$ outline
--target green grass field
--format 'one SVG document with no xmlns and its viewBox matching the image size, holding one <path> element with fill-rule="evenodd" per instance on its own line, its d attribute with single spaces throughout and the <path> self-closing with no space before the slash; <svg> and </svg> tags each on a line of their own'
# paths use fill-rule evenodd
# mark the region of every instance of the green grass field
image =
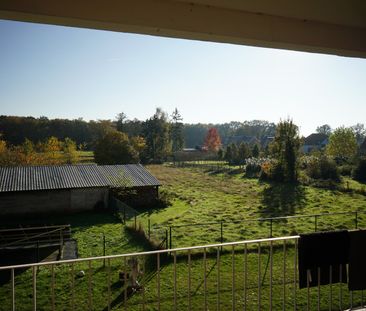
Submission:
<svg viewBox="0 0 366 311">
<path fill-rule="evenodd" d="M 210 174 L 200 169 L 180 168 L 158 165 L 152 165 L 147 168 L 162 182 L 161 191 L 165 192 L 172 198 L 172 205 L 165 209 L 146 211 L 139 215 L 138 219 L 146 228 L 148 216 L 150 218 L 153 237 L 155 228 L 167 228 L 171 226 L 185 226 L 172 229 L 172 247 L 179 247 L 221 242 L 220 224 L 201 226 L 189 226 L 193 224 L 224 221 L 223 228 L 224 242 L 267 237 L 269 236 L 269 222 L 247 221 L 251 219 L 295 215 L 327 214 L 341 212 L 366 211 L 366 196 L 359 194 L 341 192 L 307 186 L 262 183 L 255 179 L 242 178 L 242 174 L 233 175 L 227 174 Z M 273 222 L 273 236 L 283 236 L 315 231 L 315 218 L 300 218 Z M 355 217 L 351 215 L 330 215 L 317 218 L 317 230 L 355 228 Z M 361 227 L 366 225 L 366 214 L 359 212 L 357 224 Z M 353 180 L 352 187 L 363 187 Z M 161 230 L 157 235 L 161 238 Z"/>
<path fill-rule="evenodd" d="M 224 219 L 224 241 L 231 241 L 269 236 L 268 223 L 234 224 L 233 221 L 272 216 L 326 213 L 365 210 L 366 197 L 360 194 L 346 193 L 309 187 L 262 183 L 255 179 L 246 179 L 238 175 L 210 174 L 200 169 L 178 168 L 160 165 L 152 165 L 147 168 L 164 184 L 160 190 L 172 197 L 172 205 L 167 208 L 141 212 L 138 219 L 145 227 L 150 216 L 153 237 L 155 228 L 198 223 Z M 262 310 L 269 310 L 268 299 L 270 292 L 270 277 L 267 265 L 269 261 L 268 248 L 263 248 L 259 258 L 256 247 L 249 248 L 247 256 L 247 282 L 245 282 L 244 248 L 240 245 L 232 255 L 231 248 L 225 249 L 220 258 L 220 271 L 216 255 L 216 249 L 208 250 L 206 264 L 207 310 L 216 309 L 218 270 L 220 274 L 220 309 L 232 308 L 232 296 L 234 292 L 237 310 L 244 307 L 244 286 L 246 290 L 247 310 L 258 310 L 258 266 L 261 270 L 261 286 Z M 58 223 L 71 223 L 73 236 L 77 239 L 80 257 L 98 256 L 103 254 L 102 234 L 106 236 L 106 255 L 148 250 L 148 246 L 126 232 L 117 217 L 107 213 L 84 213 L 69 216 L 37 218 L 37 222 Z M 86 263 L 55 266 L 55 310 L 86 310 L 91 302 L 93 310 L 107 310 L 108 288 L 108 261 L 105 268 L 102 261 L 93 262 L 90 270 Z M 284 292 L 286 297 L 285 309 L 293 309 L 294 283 L 294 248 L 290 243 L 287 247 L 287 257 L 284 262 L 282 245 L 273 250 L 273 273 L 272 278 L 273 310 L 282 310 L 282 299 Z M 139 261 L 145 272 L 140 280 L 145 290 L 128 299 L 129 310 L 141 310 L 143 300 L 147 303 L 146 310 L 157 310 L 157 290 L 156 256 Z M 183 227 L 172 231 L 173 247 L 208 244 L 219 242 L 221 229 L 216 225 L 204 227 Z M 192 310 L 202 310 L 204 303 L 204 265 L 202 252 L 192 255 L 191 285 L 190 292 Z M 162 260 L 160 273 L 161 295 L 161 310 L 172 310 L 174 306 L 174 268 L 173 257 Z M 188 310 L 188 274 L 187 253 L 180 253 L 177 259 L 177 299 L 178 310 Z M 16 310 L 30 310 L 32 306 L 32 271 L 28 270 L 16 276 Z M 37 273 L 38 310 L 52 310 L 51 290 L 51 269 L 43 267 Z M 111 284 L 111 301 L 114 310 L 123 309 L 124 297 L 117 271 L 124 270 L 124 259 L 112 259 L 110 268 Z M 273 226 L 273 235 L 280 236 L 315 230 L 313 220 L 280 222 Z M 354 218 L 337 215 L 318 219 L 318 229 L 354 228 Z M 2 282 L 0 286 L 1 310 L 11 310 L 10 282 Z M 296 289 L 298 310 L 304 310 L 306 303 L 306 290 Z M 328 310 L 329 287 L 321 287 L 321 310 Z M 340 287 L 337 283 L 333 289 L 334 300 L 332 309 L 339 310 L 338 292 Z M 311 290 L 311 310 L 316 309 L 317 288 Z M 349 301 L 347 285 L 343 285 L 343 302 L 345 308 Z M 360 214 L 358 220 L 359 227 L 366 226 L 366 217 Z M 76 277 L 76 272 L 83 270 L 87 273 L 83 278 Z M 355 305 L 362 299 L 359 293 L 353 297 Z M 284 266 L 286 270 L 285 287 L 282 280 Z M 234 283 L 232 278 L 233 262 L 236 271 Z M 92 295 L 89 300 L 89 283 Z M 71 293 L 74 286 L 74 298 Z M 359 183 L 353 186 L 362 187 Z"/>
</svg>

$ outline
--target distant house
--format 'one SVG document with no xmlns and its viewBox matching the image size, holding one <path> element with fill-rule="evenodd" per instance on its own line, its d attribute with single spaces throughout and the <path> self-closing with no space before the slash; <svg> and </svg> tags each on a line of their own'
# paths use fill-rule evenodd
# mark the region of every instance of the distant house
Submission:
<svg viewBox="0 0 366 311">
<path fill-rule="evenodd" d="M 267 146 L 273 142 L 274 138 L 273 136 L 263 136 L 261 139 L 261 143 L 260 141 L 262 148 L 267 148 Z"/>
<path fill-rule="evenodd" d="M 328 137 L 326 134 L 318 133 L 314 133 L 305 138 L 304 143 L 302 147 L 302 151 L 305 153 L 309 153 L 312 151 L 317 150 L 321 150 L 325 148 L 325 147 L 328 143 Z"/>
<path fill-rule="evenodd" d="M 47 213 L 69 213 L 108 207 L 108 201 L 111 189 L 133 189 L 137 197 L 143 200 L 157 199 L 160 182 L 141 165 L 137 164 L 128 165 L 74 165 L 40 166 L 6 167 L 0 167 L 0 215 L 13 215 Z"/>
</svg>

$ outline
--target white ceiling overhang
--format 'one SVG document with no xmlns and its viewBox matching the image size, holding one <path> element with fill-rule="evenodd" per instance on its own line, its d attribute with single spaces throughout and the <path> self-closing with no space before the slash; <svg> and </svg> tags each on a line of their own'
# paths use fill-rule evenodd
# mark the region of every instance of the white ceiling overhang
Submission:
<svg viewBox="0 0 366 311">
<path fill-rule="evenodd" d="M 200 40 L 238 44 L 340 55 L 366 58 L 366 1 L 362 0 L 190 0 L 105 0 L 101 1 L 81 0 L 0 0 L 0 18 L 14 20 L 126 32 Z"/>
</svg>

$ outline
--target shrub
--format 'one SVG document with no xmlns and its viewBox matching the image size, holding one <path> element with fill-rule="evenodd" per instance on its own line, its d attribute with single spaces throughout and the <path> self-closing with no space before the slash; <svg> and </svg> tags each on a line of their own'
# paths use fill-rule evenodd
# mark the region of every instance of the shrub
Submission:
<svg viewBox="0 0 366 311">
<path fill-rule="evenodd" d="M 363 158 L 359 160 L 353 172 L 353 178 L 358 181 L 362 182 L 366 182 L 366 158 Z"/>
<path fill-rule="evenodd" d="M 305 167 L 305 170 L 308 176 L 314 179 L 320 179 L 320 170 L 319 159 L 317 158 L 312 158 L 308 160 Z"/>
<path fill-rule="evenodd" d="M 303 155 L 299 160 L 299 168 L 303 170 L 306 170 L 311 163 L 318 158 L 312 155 Z"/>
<path fill-rule="evenodd" d="M 139 155 L 130 142 L 127 134 L 115 131 L 111 131 L 106 134 L 96 142 L 94 153 L 95 160 L 97 164 L 121 164 L 138 163 Z"/>
<path fill-rule="evenodd" d="M 254 178 L 259 177 L 259 175 L 261 171 L 261 164 L 259 160 L 254 158 L 251 158 L 246 160 L 245 172 L 245 176 L 250 178 Z"/>
<path fill-rule="evenodd" d="M 323 156 L 319 158 L 312 158 L 307 164 L 306 173 L 307 171 L 308 176 L 314 179 L 332 180 L 338 182 L 340 181 L 340 175 L 337 167 L 336 162 L 325 156 Z"/>
<path fill-rule="evenodd" d="M 260 177 L 262 170 L 262 166 L 266 163 L 270 163 L 272 160 L 268 158 L 256 158 L 252 157 L 245 160 L 245 176 L 251 178 L 255 178 Z"/>
<path fill-rule="evenodd" d="M 350 176 L 352 175 L 353 167 L 354 166 L 347 164 L 345 164 L 343 165 L 338 168 L 340 175 L 345 176 Z"/>
<path fill-rule="evenodd" d="M 268 180 L 273 179 L 273 175 L 272 173 L 273 169 L 273 165 L 269 160 L 268 162 L 264 162 L 261 166 L 260 179 L 264 180 Z"/>
<path fill-rule="evenodd" d="M 262 169 L 260 175 L 260 179 L 263 180 L 269 180 L 281 182 L 287 182 L 289 181 L 284 179 L 284 173 L 283 168 L 279 162 L 275 160 L 271 160 L 262 164 Z"/>
</svg>

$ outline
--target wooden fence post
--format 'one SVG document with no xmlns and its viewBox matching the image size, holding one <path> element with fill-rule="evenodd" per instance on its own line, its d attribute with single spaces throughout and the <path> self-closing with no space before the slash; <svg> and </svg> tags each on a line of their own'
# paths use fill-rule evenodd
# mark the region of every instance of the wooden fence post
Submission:
<svg viewBox="0 0 366 311">
<path fill-rule="evenodd" d="M 221 234 L 220 235 L 220 240 L 222 244 L 223 242 L 223 222 L 221 219 L 220 224 L 220 230 Z"/>
<path fill-rule="evenodd" d="M 316 233 L 317 231 L 317 215 L 315 215 L 314 222 L 314 227 Z"/>
<path fill-rule="evenodd" d="M 270 236 L 268 237 L 272 238 L 273 230 L 273 220 L 271 217 L 270 222 Z"/>
<path fill-rule="evenodd" d="M 106 256 L 106 242 L 105 235 L 103 232 L 103 256 Z M 103 267 L 105 267 L 105 257 L 103 260 Z"/>
<path fill-rule="evenodd" d="M 148 237 L 150 240 L 151 235 L 150 220 L 150 216 L 148 219 Z"/>
<path fill-rule="evenodd" d="M 168 231 L 166 228 L 165 232 L 166 238 L 165 236 L 166 245 L 166 249 L 168 249 Z"/>
<path fill-rule="evenodd" d="M 36 257 L 37 255 L 36 262 L 38 262 L 40 261 L 39 248 L 39 243 L 38 239 L 36 245 L 37 248 L 37 252 Z"/>
<path fill-rule="evenodd" d="M 356 210 L 355 215 L 355 229 L 358 229 L 358 213 Z"/>
<path fill-rule="evenodd" d="M 172 228 L 170 225 L 169 230 L 169 248 L 172 249 Z"/>
</svg>

